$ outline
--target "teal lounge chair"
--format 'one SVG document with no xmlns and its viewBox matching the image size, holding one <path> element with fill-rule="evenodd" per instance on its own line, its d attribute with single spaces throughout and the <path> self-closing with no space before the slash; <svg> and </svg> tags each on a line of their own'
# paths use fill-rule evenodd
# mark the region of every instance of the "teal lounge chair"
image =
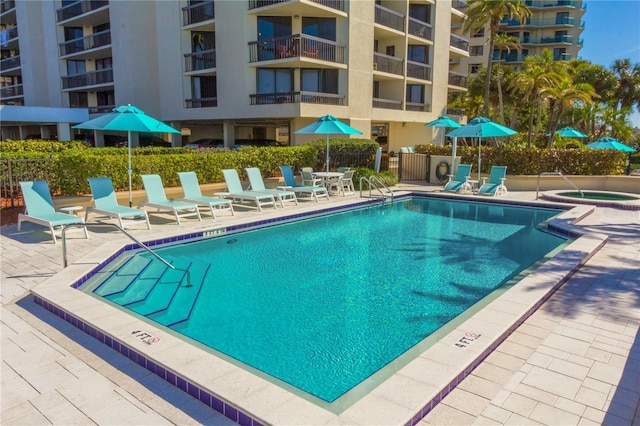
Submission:
<svg viewBox="0 0 640 426">
<path fill-rule="evenodd" d="M 484 177 L 482 186 L 478 190 L 477 194 L 482 195 L 491 195 L 495 196 L 507 193 L 507 189 L 504 184 L 506 172 L 506 166 L 492 166 L 488 182 Z"/>
<path fill-rule="evenodd" d="M 87 207 L 85 215 L 86 222 L 90 213 L 95 213 L 112 218 L 117 218 L 121 228 L 125 228 L 123 221 L 126 218 L 131 219 L 140 218 L 144 218 L 148 229 L 152 229 L 151 228 L 147 212 L 144 210 L 119 205 L 115 193 L 111 179 L 107 177 L 99 178 L 88 178 L 88 180 L 91 190 L 95 207 Z"/>
<path fill-rule="evenodd" d="M 237 172 L 235 169 L 223 169 L 222 171 L 227 187 L 227 192 L 223 196 L 226 198 L 238 203 L 250 202 L 255 203 L 259 211 L 262 211 L 262 207 L 266 205 L 271 205 L 276 209 L 276 204 L 273 195 L 270 194 L 244 190 L 243 188 Z"/>
<path fill-rule="evenodd" d="M 257 168 L 245 168 L 250 184 L 250 191 L 252 191 L 269 194 L 273 195 L 280 203 L 284 209 L 284 202 L 294 202 L 297 206 L 298 204 L 297 198 L 295 192 L 289 190 L 277 189 L 270 189 L 266 188 L 259 169 Z"/>
<path fill-rule="evenodd" d="M 324 197 L 329 198 L 328 190 L 323 186 L 319 186 L 299 185 L 296 180 L 291 166 L 286 165 L 279 166 L 283 176 L 285 187 L 291 189 L 299 197 L 307 197 L 315 199 L 316 202 L 319 202 L 318 197 Z"/>
<path fill-rule="evenodd" d="M 151 207 L 157 209 L 157 212 L 163 211 L 168 212 L 173 214 L 178 224 L 180 224 L 180 217 L 185 217 L 196 216 L 200 222 L 201 218 L 198 206 L 193 203 L 187 203 L 179 201 L 173 201 L 167 199 L 160 175 L 154 174 L 150 175 L 141 175 L 145 192 L 147 197 L 147 201 L 140 202 L 138 207 Z M 179 214 L 182 210 L 186 213 Z"/>
<path fill-rule="evenodd" d="M 202 194 L 198 180 L 195 172 L 177 172 L 183 189 L 184 197 L 182 201 L 193 203 L 199 206 L 203 206 L 209 208 L 214 219 L 216 218 L 215 211 L 218 210 L 229 210 L 233 216 L 235 213 L 231 201 L 226 199 L 204 196 Z"/>
<path fill-rule="evenodd" d="M 26 181 L 20 183 L 25 204 L 25 213 L 18 214 L 17 230 L 21 231 L 22 222 L 32 222 L 49 228 L 54 243 L 57 242 L 54 230 L 55 227 L 79 223 L 84 223 L 83 219 L 74 215 L 58 212 L 56 212 L 53 203 L 48 185 L 45 181 Z M 83 226 L 84 236 L 88 238 L 86 227 Z"/>
<path fill-rule="evenodd" d="M 457 168 L 455 176 L 453 175 L 449 175 L 449 182 L 444 186 L 443 190 L 450 192 L 460 192 L 461 190 L 470 191 L 472 186 L 467 182 L 470 175 L 472 165 L 466 164 L 460 164 Z"/>
</svg>

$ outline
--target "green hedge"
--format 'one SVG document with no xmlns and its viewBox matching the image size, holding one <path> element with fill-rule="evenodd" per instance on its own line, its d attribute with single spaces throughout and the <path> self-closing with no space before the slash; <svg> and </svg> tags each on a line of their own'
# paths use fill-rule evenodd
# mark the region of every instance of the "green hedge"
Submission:
<svg viewBox="0 0 640 426">
<path fill-rule="evenodd" d="M 492 165 L 501 165 L 507 166 L 507 174 L 516 175 L 536 175 L 543 172 L 559 171 L 566 175 L 619 175 L 625 173 L 625 162 L 628 157 L 627 153 L 611 150 L 575 149 L 559 149 L 523 148 L 504 146 L 499 147 L 487 146 L 481 146 L 482 156 L 481 167 L 483 173 L 489 173 Z M 478 161 L 478 147 L 459 146 L 456 151 L 462 163 L 476 165 Z M 451 146 L 420 145 L 415 148 L 417 152 L 435 155 L 451 155 Z"/>
</svg>

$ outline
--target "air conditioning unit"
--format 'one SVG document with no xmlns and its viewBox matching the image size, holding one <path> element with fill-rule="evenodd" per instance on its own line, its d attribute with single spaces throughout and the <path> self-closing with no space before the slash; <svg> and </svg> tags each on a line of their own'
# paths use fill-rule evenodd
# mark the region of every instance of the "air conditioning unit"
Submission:
<svg viewBox="0 0 640 426">
<path fill-rule="evenodd" d="M 373 65 L 373 70 L 376 71 L 377 71 L 378 65 L 377 67 L 377 63 L 374 62 Z"/>
</svg>

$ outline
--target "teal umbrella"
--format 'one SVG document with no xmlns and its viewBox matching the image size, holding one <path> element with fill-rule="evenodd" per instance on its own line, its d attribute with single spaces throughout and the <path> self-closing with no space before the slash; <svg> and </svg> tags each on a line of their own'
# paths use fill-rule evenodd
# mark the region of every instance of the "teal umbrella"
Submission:
<svg viewBox="0 0 640 426">
<path fill-rule="evenodd" d="M 467 124 L 448 133 L 446 136 L 455 137 L 474 137 L 478 138 L 478 146 L 479 150 L 478 161 L 478 180 L 480 180 L 481 152 L 481 139 L 484 138 L 509 136 L 517 133 L 517 132 L 507 127 L 503 126 L 483 117 L 476 117 Z"/>
<path fill-rule="evenodd" d="M 585 134 L 571 127 L 565 127 L 563 128 L 558 130 L 553 133 L 560 135 L 561 137 L 578 138 L 585 138 L 589 137 Z"/>
<path fill-rule="evenodd" d="M 321 117 L 315 122 L 296 131 L 293 133 L 300 134 L 325 134 L 327 146 L 326 149 L 326 171 L 329 172 L 329 134 L 344 134 L 349 135 L 358 134 L 362 134 L 362 132 L 342 122 L 336 118 L 330 115 L 326 115 Z"/>
<path fill-rule="evenodd" d="M 587 144 L 586 147 L 590 149 L 612 149 L 631 153 L 636 151 L 635 149 L 624 144 L 611 137 L 603 137 L 592 143 Z"/>
<path fill-rule="evenodd" d="M 129 197 L 129 206 L 132 207 L 132 177 L 131 154 L 131 132 L 138 132 L 161 133 L 181 133 L 181 132 L 152 117 L 147 115 L 141 110 L 129 104 L 114 108 L 112 112 L 74 126 L 73 128 L 90 130 L 115 131 L 128 131 L 128 163 Z"/>
<path fill-rule="evenodd" d="M 461 127 L 461 125 L 447 116 L 441 116 L 436 119 L 423 125 L 425 126 L 436 127 L 453 128 L 457 128 Z M 454 171 L 455 169 L 455 161 L 457 146 L 457 137 L 454 137 L 452 143 L 452 153 L 451 170 Z M 444 136 L 443 134 L 443 140 Z M 444 146 L 444 140 L 443 141 Z"/>
</svg>

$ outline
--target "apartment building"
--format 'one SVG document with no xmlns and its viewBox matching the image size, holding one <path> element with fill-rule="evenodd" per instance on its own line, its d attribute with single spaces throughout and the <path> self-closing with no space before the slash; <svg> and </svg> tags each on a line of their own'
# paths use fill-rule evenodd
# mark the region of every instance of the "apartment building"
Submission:
<svg viewBox="0 0 640 426">
<path fill-rule="evenodd" d="M 52 107 L 59 111 L 85 109 L 91 119 L 121 104 L 131 104 L 182 131 L 182 135 L 159 135 L 177 146 L 201 138 L 221 139 L 229 147 L 235 139 L 275 139 L 293 145 L 307 142 L 314 138 L 294 131 L 330 113 L 362 131 L 364 137 L 387 137 L 390 150 L 398 150 L 400 146 L 437 140 L 436 130 L 423 124 L 447 112 L 448 93 L 466 90 L 466 71 L 458 65 L 468 56 L 469 42 L 461 33 L 464 13 L 447 1 L 421 0 L 248 0 L 226 1 L 202 0 L 142 1 L 85 0 L 29 1 L 3 0 L 0 4 L 2 62 L 0 103 L 13 120 L 2 122 L 2 138 L 18 138 L 38 131 L 43 137 L 77 135 L 70 114 L 57 123 L 22 122 L 14 117 L 25 107 Z M 93 136 L 98 146 L 104 142 L 104 135 L 97 131 Z"/>
<path fill-rule="evenodd" d="M 483 30 L 469 36 L 470 45 L 468 58 L 463 58 L 463 67 L 468 75 L 474 75 L 482 66 L 487 64 L 488 55 L 491 55 L 493 61 L 512 66 L 519 69 L 527 56 L 541 54 L 544 49 L 551 51 L 555 61 L 566 61 L 577 58 L 584 41 L 579 37 L 585 28 L 582 19 L 586 11 L 586 3 L 582 0 L 524 0 L 525 5 L 532 11 L 532 15 L 526 22 L 522 23 L 516 20 L 503 19 L 501 23 L 501 32 L 519 39 L 521 50 L 513 49 L 509 52 L 504 51 L 500 53 L 496 50 L 489 52 L 487 43 L 488 30 Z M 465 13 L 467 7 L 464 2 L 454 0 L 454 6 Z"/>
</svg>

